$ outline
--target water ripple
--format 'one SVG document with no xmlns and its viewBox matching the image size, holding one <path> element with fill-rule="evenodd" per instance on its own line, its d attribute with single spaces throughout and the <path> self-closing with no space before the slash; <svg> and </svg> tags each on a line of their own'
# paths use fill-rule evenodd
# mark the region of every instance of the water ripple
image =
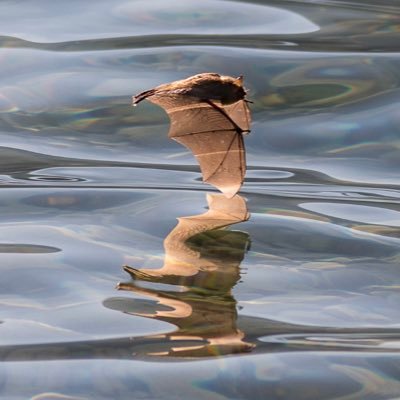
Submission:
<svg viewBox="0 0 400 400">
<path fill-rule="evenodd" d="M 6 36 L 0 37 L 0 47 L 7 48 L 27 48 L 46 51 L 69 52 L 83 52 L 125 49 L 137 49 L 171 47 L 197 47 L 201 46 L 224 47 L 235 47 L 253 49 L 266 49 L 312 52 L 352 53 L 357 52 L 364 53 L 400 53 L 400 46 L 395 35 L 387 37 L 387 40 L 373 47 L 368 37 L 362 37 L 357 40 L 344 42 L 342 37 L 334 39 L 327 35 L 325 39 L 322 34 L 318 39 L 304 35 L 298 38 L 294 35 L 264 35 L 260 34 L 210 35 L 192 34 L 172 35 L 164 34 L 162 35 L 153 35 L 131 36 L 115 38 L 87 39 L 54 43 L 34 42 L 15 37 Z"/>
<path fill-rule="evenodd" d="M 400 12 L 396 4 L 375 5 L 371 3 L 361 4 L 357 2 L 311 2 L 293 1 L 284 3 L 273 1 L 263 2 L 206 0 L 200 4 L 194 1 L 172 2 L 167 10 L 163 1 L 156 0 L 151 2 L 139 1 L 132 3 L 109 2 L 99 1 L 96 8 L 96 19 L 91 18 L 92 12 L 79 4 L 69 11 L 69 24 L 76 26 L 73 32 L 65 26 L 63 15 L 55 14 L 51 6 L 39 17 L 42 23 L 32 24 L 26 22 L 36 10 L 28 6 L 23 11 L 16 5 L 8 4 L 2 12 L 9 15 L 18 12 L 18 18 L 7 18 L 2 25 L 3 35 L 1 47 L 26 47 L 56 51 L 87 51 L 111 49 L 174 46 L 236 46 L 250 48 L 277 48 L 284 49 L 290 46 L 303 51 L 343 51 L 398 52 L 399 46 L 395 36 L 399 25 L 396 16 Z M 16 36 L 12 34 L 17 31 L 21 34 Z"/>
</svg>

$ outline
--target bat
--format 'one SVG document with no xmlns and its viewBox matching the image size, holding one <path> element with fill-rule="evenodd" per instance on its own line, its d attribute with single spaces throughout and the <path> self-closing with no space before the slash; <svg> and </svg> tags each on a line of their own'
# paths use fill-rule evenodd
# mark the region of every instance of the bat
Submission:
<svg viewBox="0 0 400 400">
<path fill-rule="evenodd" d="M 204 181 L 214 186 L 222 192 L 226 197 L 231 198 L 239 191 L 244 179 L 246 168 L 245 150 L 243 136 L 250 132 L 251 117 L 242 76 L 235 78 L 214 73 L 202 73 L 185 79 L 161 85 L 132 97 L 134 106 L 145 99 L 162 107 L 169 116 L 171 124 L 168 136 L 192 151 L 199 163 Z"/>
</svg>

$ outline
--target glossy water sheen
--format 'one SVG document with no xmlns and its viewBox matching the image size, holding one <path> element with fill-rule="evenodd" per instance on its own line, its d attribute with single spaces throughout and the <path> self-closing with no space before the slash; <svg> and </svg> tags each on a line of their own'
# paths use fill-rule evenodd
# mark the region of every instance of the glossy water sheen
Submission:
<svg viewBox="0 0 400 400">
<path fill-rule="evenodd" d="M 23 1 L 0 2 L 0 215 L 0 391 L 3 399 L 342 399 L 396 399 L 400 394 L 400 112 L 400 7 L 397 0 L 187 1 Z M 177 276 L 162 281 L 145 275 L 135 281 L 121 268 L 125 264 L 135 268 L 159 269 L 165 263 L 163 243 L 180 217 L 203 214 L 207 209 L 206 193 L 214 190 L 202 182 L 194 158 L 182 147 L 167 139 L 168 119 L 162 109 L 145 102 L 133 110 L 130 95 L 160 84 L 209 70 L 235 76 L 243 73 L 252 103 L 253 131 L 246 139 L 248 172 L 241 194 L 246 199 L 251 218 L 230 227 L 231 233 L 206 233 L 178 253 L 195 256 L 212 268 L 193 281 Z"/>
</svg>

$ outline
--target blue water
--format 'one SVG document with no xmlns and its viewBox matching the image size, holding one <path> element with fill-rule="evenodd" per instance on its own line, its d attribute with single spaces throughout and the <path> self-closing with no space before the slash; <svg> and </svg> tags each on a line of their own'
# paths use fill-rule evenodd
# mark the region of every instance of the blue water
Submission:
<svg viewBox="0 0 400 400">
<path fill-rule="evenodd" d="M 0 392 L 3 399 L 316 399 L 397 399 L 400 395 L 400 34 L 400 4 L 396 1 L 299 1 L 221 1 L 77 1 L 22 0 L 0 2 Z M 250 216 L 227 221 L 223 231 L 200 217 L 208 208 L 209 194 L 218 194 L 212 186 L 203 183 L 193 154 L 168 138 L 169 120 L 163 109 L 146 102 L 132 109 L 131 96 L 146 89 L 201 72 L 214 72 L 235 76 L 243 74 L 253 116 L 252 133 L 245 138 L 248 170 L 241 192 Z M 194 239 L 176 220 L 193 221 Z M 195 279 L 186 271 L 197 267 Z M 158 275 L 161 266 L 171 274 Z"/>
</svg>

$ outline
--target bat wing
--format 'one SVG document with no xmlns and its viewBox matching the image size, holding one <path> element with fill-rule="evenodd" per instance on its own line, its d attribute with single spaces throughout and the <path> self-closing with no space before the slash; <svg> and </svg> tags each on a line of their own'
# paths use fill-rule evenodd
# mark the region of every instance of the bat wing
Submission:
<svg viewBox="0 0 400 400">
<path fill-rule="evenodd" d="M 195 97 L 186 96 L 181 94 L 163 94 L 149 96 L 148 100 L 164 108 L 170 117 L 171 123 L 169 137 L 180 143 L 192 151 L 199 163 L 203 177 L 203 181 L 209 183 L 217 188 L 230 198 L 236 194 L 242 185 L 246 170 L 245 152 L 243 134 L 249 132 L 250 122 L 250 113 L 246 101 L 242 100 L 230 105 L 223 105 L 217 102 L 210 102 L 202 101 Z"/>
</svg>

